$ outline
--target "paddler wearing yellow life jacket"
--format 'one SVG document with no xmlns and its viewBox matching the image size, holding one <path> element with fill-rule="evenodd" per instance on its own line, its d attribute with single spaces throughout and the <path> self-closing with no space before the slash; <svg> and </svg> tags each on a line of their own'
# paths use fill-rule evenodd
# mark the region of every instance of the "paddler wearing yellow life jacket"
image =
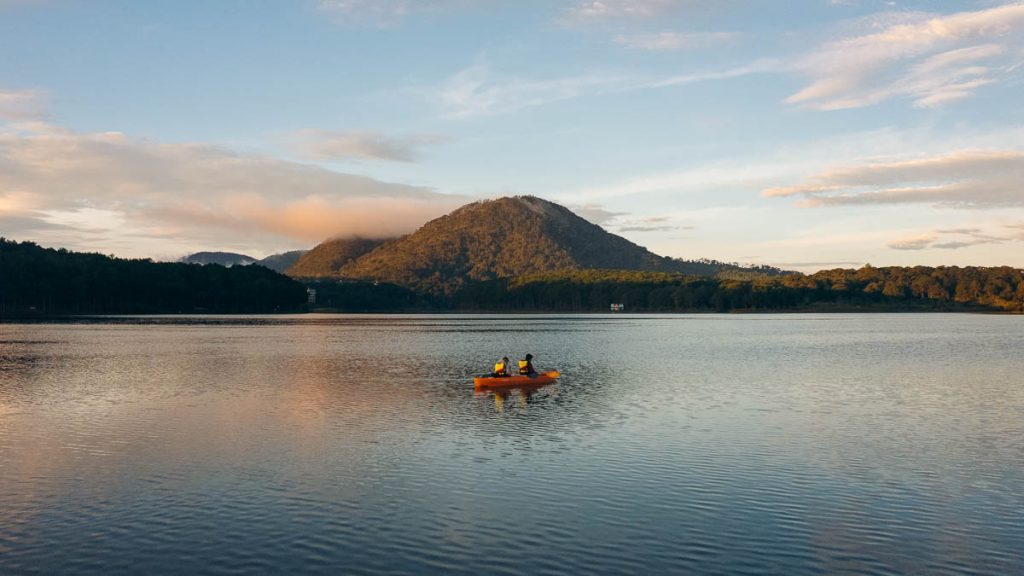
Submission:
<svg viewBox="0 0 1024 576">
<path fill-rule="evenodd" d="M 524 359 L 519 360 L 518 365 L 518 370 L 520 375 L 535 376 L 537 373 L 532 364 L 533 354 L 527 354 Z"/>
<path fill-rule="evenodd" d="M 504 357 L 494 365 L 494 370 L 493 377 L 503 377 L 510 376 L 509 371 L 509 361 L 508 357 Z"/>
</svg>

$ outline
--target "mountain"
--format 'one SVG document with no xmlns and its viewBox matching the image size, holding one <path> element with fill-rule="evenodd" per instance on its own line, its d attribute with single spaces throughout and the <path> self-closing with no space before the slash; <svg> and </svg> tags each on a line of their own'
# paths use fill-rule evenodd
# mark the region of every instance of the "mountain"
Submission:
<svg viewBox="0 0 1024 576">
<path fill-rule="evenodd" d="M 683 272 L 687 264 L 657 255 L 578 216 L 563 206 L 534 197 L 521 196 L 471 203 L 428 223 L 414 233 L 385 243 L 340 267 L 340 275 L 345 278 L 374 280 L 406 286 L 419 292 L 450 295 L 458 291 L 467 281 L 514 277 L 534 272 L 569 269 L 619 269 L 664 272 Z"/>
<path fill-rule="evenodd" d="M 255 263 L 256 259 L 246 255 L 228 252 L 204 252 L 195 253 L 182 258 L 178 261 L 183 263 L 207 265 L 208 264 L 218 264 L 226 267 L 237 266 L 243 266 Z"/>
<path fill-rule="evenodd" d="M 302 255 L 294 264 L 287 269 L 286 274 L 292 277 L 305 278 L 321 278 L 336 277 L 340 275 L 340 270 L 346 265 L 383 244 L 386 240 L 355 238 L 333 239 L 325 241 Z"/>
<path fill-rule="evenodd" d="M 258 264 L 265 267 L 280 273 L 283 273 L 294 265 L 302 256 L 308 252 L 307 250 L 296 250 L 268 256 L 256 262 Z"/>
</svg>

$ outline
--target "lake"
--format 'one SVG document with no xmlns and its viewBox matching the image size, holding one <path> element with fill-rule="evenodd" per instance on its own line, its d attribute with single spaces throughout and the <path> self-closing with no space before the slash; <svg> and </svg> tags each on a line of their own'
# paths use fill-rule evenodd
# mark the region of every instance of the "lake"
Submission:
<svg viewBox="0 0 1024 576">
<path fill-rule="evenodd" d="M 663 574 L 668 573 L 777 574 L 1024 573 L 1024 316 L 941 314 L 793 315 L 397 316 L 164 317 L 88 319 L 76 323 L 0 324 L 0 574 L 229 573 Z M 475 393 L 470 380 L 505 354 L 516 359 L 531 351 L 536 368 L 561 370 L 559 383 L 531 392 Z"/>
</svg>

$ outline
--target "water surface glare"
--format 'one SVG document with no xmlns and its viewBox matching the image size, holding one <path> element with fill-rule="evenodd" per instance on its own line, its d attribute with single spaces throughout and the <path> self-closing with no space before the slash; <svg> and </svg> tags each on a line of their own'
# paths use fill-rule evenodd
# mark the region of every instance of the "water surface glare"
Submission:
<svg viewBox="0 0 1024 576">
<path fill-rule="evenodd" d="M 806 315 L 552 316 L 341 316 L 100 318 L 74 323 L 0 325 L 0 573 L 335 573 L 563 574 L 717 573 L 728 574 L 913 573 L 1024 574 L 1024 317 L 979 315 Z M 515 358 L 532 351 L 539 369 L 561 369 L 561 381 L 533 392 L 475 393 L 469 379 L 505 354 Z"/>
</svg>

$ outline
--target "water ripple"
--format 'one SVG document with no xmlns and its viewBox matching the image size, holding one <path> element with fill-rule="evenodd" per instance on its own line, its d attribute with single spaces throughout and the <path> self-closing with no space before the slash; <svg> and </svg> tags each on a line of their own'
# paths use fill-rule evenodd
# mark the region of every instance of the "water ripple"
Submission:
<svg viewBox="0 0 1024 576">
<path fill-rule="evenodd" d="M 1024 325 L 1019 317 L 954 315 L 776 316 L 466 316 L 155 317 L 79 319 L 72 323 L 0 325 L 0 573 L 118 574 L 129 573 L 565 574 L 708 573 L 731 574 L 1001 574 L 1024 573 L 1024 385 Z M 530 391 L 474 394 L 468 378 L 499 356 L 528 353 L 564 374 L 557 384 Z"/>
</svg>

